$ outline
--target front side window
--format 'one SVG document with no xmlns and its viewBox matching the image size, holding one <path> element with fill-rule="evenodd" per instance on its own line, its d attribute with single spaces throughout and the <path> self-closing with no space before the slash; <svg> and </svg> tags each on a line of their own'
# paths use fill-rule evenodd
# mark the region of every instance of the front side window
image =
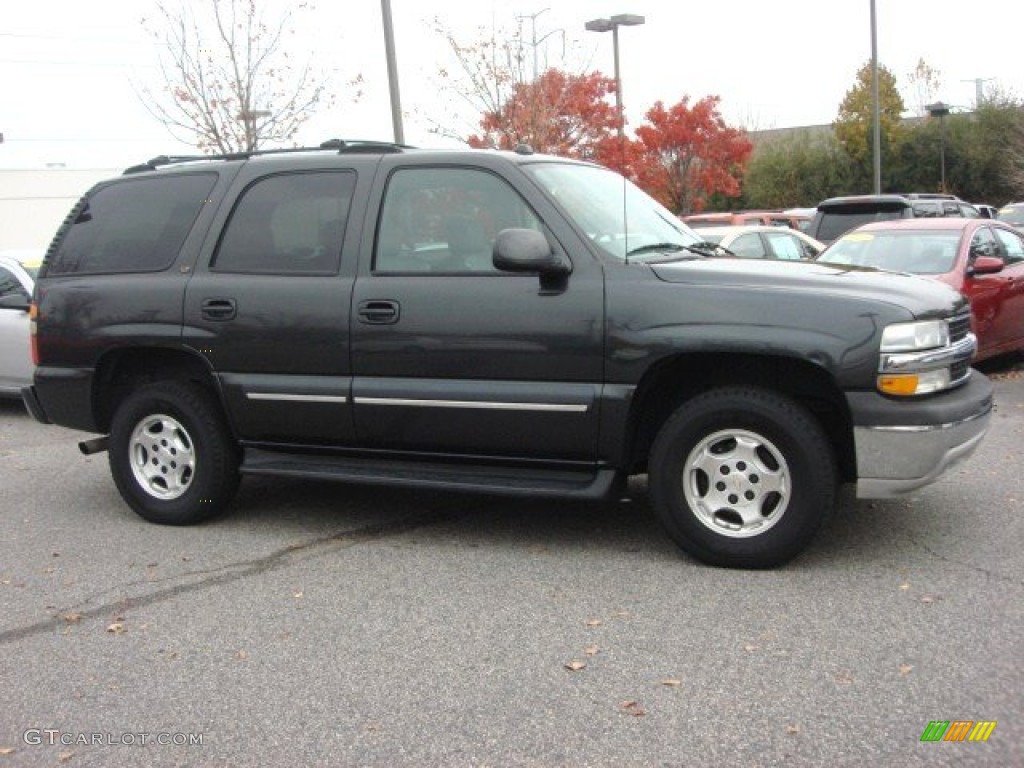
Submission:
<svg viewBox="0 0 1024 768">
<path fill-rule="evenodd" d="M 202 173 L 117 181 L 99 188 L 79 207 L 77 216 L 63 236 L 56 252 L 47 266 L 48 274 L 131 272 L 159 271 L 167 268 L 175 259 L 217 180 L 216 174 Z"/>
<path fill-rule="evenodd" d="M 1000 257 L 1001 255 L 998 244 L 991 230 L 987 227 L 981 227 L 976 232 L 972 239 L 970 247 L 970 258 L 974 259 L 979 256 Z"/>
<path fill-rule="evenodd" d="M 352 171 L 319 171 L 275 175 L 260 179 L 246 189 L 231 215 L 211 267 L 214 271 L 236 273 L 314 275 L 333 274 L 338 270 L 348 215 L 356 178 Z"/>
<path fill-rule="evenodd" d="M 1007 264 L 1017 264 L 1024 261 L 1024 237 L 1016 233 L 1001 229 L 995 229 L 995 232 L 1003 248 Z"/>
<path fill-rule="evenodd" d="M 498 273 L 492 262 L 493 243 L 501 229 L 524 228 L 543 231 L 540 220 L 515 190 L 501 178 L 482 170 L 461 168 L 409 168 L 396 171 L 389 180 L 378 226 L 373 269 L 377 273 Z"/>
</svg>

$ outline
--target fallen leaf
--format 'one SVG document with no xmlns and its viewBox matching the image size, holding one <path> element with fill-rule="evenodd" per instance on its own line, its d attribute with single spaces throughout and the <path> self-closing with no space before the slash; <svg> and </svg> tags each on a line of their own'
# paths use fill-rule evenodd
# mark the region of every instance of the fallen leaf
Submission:
<svg viewBox="0 0 1024 768">
<path fill-rule="evenodd" d="M 67 762 L 76 754 L 72 751 L 66 751 L 59 753 L 58 758 L 60 762 Z"/>
<path fill-rule="evenodd" d="M 121 634 L 125 632 L 125 628 L 123 624 L 119 622 L 114 622 L 106 627 L 106 632 L 114 634 Z"/>
<path fill-rule="evenodd" d="M 836 683 L 842 685 L 851 685 L 854 679 L 852 673 L 847 670 L 843 670 L 835 674 L 834 678 Z"/>
<path fill-rule="evenodd" d="M 80 622 L 83 617 L 83 615 L 79 613 L 70 613 L 63 616 L 64 621 L 68 623 L 76 623 Z"/>
<path fill-rule="evenodd" d="M 678 679 L 674 678 L 665 678 L 660 681 L 660 685 L 671 687 L 678 687 L 682 685 L 682 681 Z"/>
<path fill-rule="evenodd" d="M 592 657 L 598 654 L 600 650 L 597 645 L 589 645 L 584 649 L 584 653 L 589 657 Z"/>
<path fill-rule="evenodd" d="M 633 700 L 622 701 L 620 705 L 622 709 L 626 711 L 627 714 L 634 716 L 645 716 L 647 713 L 639 703 L 638 701 Z"/>
<path fill-rule="evenodd" d="M 744 646 L 744 650 L 748 652 L 754 652 L 760 650 L 760 645 L 752 643 L 749 643 Z"/>
<path fill-rule="evenodd" d="M 586 626 L 591 627 L 596 627 L 602 625 L 603 621 L 599 619 L 591 619 L 586 622 Z"/>
<path fill-rule="evenodd" d="M 787 724 L 785 727 L 786 732 L 789 734 L 794 735 L 799 733 L 801 729 L 799 724 Z"/>
<path fill-rule="evenodd" d="M 12 754 L 17 750 L 12 747 L 0 747 L 0 756 L 4 756 Z"/>
<path fill-rule="evenodd" d="M 905 663 L 900 665 L 899 669 L 900 675 L 905 677 L 910 673 L 914 666 Z"/>
<path fill-rule="evenodd" d="M 235 658 L 241 660 L 245 660 L 249 658 L 249 654 L 246 650 L 242 649 L 236 652 Z"/>
<path fill-rule="evenodd" d="M 294 593 L 293 592 L 293 597 L 297 599 L 301 598 L 305 595 L 303 591 L 298 591 Z"/>
<path fill-rule="evenodd" d="M 910 589 L 910 584 L 905 582 L 899 585 L 899 589 L 902 591 L 906 591 Z"/>
<path fill-rule="evenodd" d="M 564 665 L 567 670 L 575 672 L 583 669 L 586 667 L 586 663 L 578 660 L 574 660 L 569 662 Z"/>
</svg>

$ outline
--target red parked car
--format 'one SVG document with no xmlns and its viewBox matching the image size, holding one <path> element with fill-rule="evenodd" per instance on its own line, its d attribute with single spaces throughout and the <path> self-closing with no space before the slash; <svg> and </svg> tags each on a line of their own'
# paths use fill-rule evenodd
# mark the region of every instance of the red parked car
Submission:
<svg viewBox="0 0 1024 768">
<path fill-rule="evenodd" d="M 956 288 L 970 298 L 973 330 L 979 340 L 976 361 L 1024 348 L 1024 233 L 996 220 L 953 218 L 918 219 L 872 222 L 848 232 L 822 252 L 817 260 L 826 263 L 907 272 L 942 281 Z"/>
</svg>

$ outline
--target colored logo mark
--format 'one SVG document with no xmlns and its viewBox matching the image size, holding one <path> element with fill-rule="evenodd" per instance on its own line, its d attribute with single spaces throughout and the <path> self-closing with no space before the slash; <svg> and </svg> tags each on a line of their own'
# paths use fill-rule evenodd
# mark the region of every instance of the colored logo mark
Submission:
<svg viewBox="0 0 1024 768">
<path fill-rule="evenodd" d="M 974 741 L 983 742 L 989 739 L 997 723 L 996 721 L 930 721 L 920 738 L 921 742 L 954 741 Z"/>
</svg>

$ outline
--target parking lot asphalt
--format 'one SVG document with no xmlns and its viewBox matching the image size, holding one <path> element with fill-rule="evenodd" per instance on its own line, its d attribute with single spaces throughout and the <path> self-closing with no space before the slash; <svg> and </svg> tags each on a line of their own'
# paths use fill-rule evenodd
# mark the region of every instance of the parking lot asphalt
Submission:
<svg viewBox="0 0 1024 768">
<path fill-rule="evenodd" d="M 105 454 L 83 457 L 75 446 L 81 434 L 33 423 L 17 402 L 0 404 L 0 766 L 991 766 L 1024 765 L 1024 488 L 1024 376 L 1019 367 L 994 368 L 997 407 L 989 434 L 975 455 L 935 484 L 901 500 L 858 502 L 849 491 L 809 551 L 782 569 L 764 572 L 729 571 L 703 566 L 677 551 L 655 523 L 640 480 L 626 499 L 600 504 L 516 500 L 293 481 L 246 478 L 229 515 L 200 527 L 172 528 L 145 524 L 122 503 L 108 474 Z M 922 742 L 931 721 L 995 721 L 988 742 Z"/>
</svg>

